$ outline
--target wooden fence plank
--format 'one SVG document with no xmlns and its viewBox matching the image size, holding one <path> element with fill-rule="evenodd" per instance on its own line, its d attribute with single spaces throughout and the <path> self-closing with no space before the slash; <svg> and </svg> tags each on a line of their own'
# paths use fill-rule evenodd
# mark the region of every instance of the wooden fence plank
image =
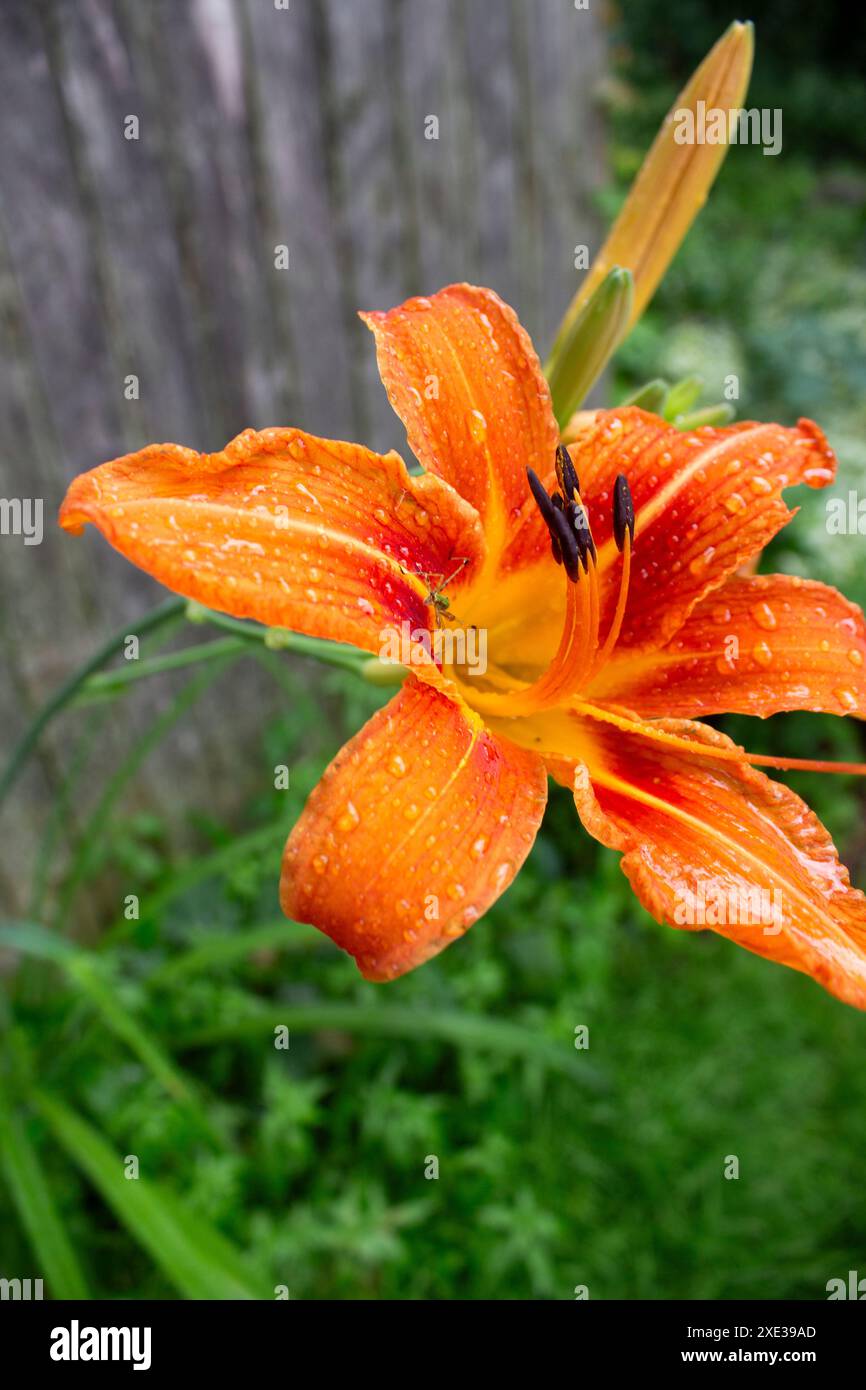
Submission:
<svg viewBox="0 0 866 1390">
<path fill-rule="evenodd" d="M 317 433 L 407 449 L 377 377 L 372 340 L 355 315 L 462 278 L 491 285 L 512 302 L 544 348 L 575 285 L 574 243 L 598 244 L 590 196 L 603 174 L 601 125 L 592 94 L 604 61 L 601 16 L 561 0 L 247 0 L 5 0 L 0 9 L 0 314 L 5 360 L 0 379 L 0 494 L 44 498 L 44 541 L 28 548 L 19 536 L 0 536 L 0 715 L 7 749 L 50 690 L 112 630 L 158 600 L 161 591 L 91 533 L 77 544 L 54 528 L 55 511 L 73 474 L 156 438 L 214 450 L 248 425 L 298 424 Z M 258 729 L 281 699 L 261 673 L 245 664 L 139 773 L 122 806 L 154 809 L 176 828 L 185 806 L 227 810 L 264 775 L 257 763 Z M 0 889 L 16 908 L 48 809 L 59 793 L 77 715 L 49 734 L 0 831 L 8 865 Z M 104 714 L 90 790 L 70 813 L 70 828 L 85 815 L 102 782 L 178 685 L 160 680 Z M 275 265 L 275 247 L 288 246 L 288 269 Z"/>
</svg>

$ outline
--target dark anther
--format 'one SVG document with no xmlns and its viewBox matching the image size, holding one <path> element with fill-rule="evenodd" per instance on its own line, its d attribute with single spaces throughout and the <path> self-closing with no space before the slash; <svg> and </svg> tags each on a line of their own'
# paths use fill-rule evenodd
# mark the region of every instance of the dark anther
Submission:
<svg viewBox="0 0 866 1390">
<path fill-rule="evenodd" d="M 588 571 L 589 562 L 588 558 L 591 554 L 594 561 L 596 557 L 596 550 L 589 526 L 588 518 L 582 505 L 572 502 L 567 504 L 566 511 L 574 531 L 584 572 Z"/>
<path fill-rule="evenodd" d="M 531 468 L 527 468 L 527 475 L 531 491 L 550 533 L 553 559 L 559 564 L 564 564 L 569 580 L 578 581 L 581 561 L 586 569 L 584 542 L 575 526 L 576 506 L 572 501 L 565 502 L 559 492 L 548 495 L 541 481 Z"/>
<path fill-rule="evenodd" d="M 548 495 L 543 484 L 533 469 L 527 468 L 527 475 L 531 491 L 535 501 L 538 506 L 542 516 L 550 529 L 552 523 L 553 501 Z"/>
<path fill-rule="evenodd" d="M 578 544 L 577 535 L 569 518 L 565 511 L 554 507 L 553 514 L 553 523 L 550 529 L 554 540 L 558 544 L 562 559 L 568 578 L 574 582 L 579 579 L 580 569 L 580 552 Z"/>
<path fill-rule="evenodd" d="M 560 444 L 556 451 L 556 474 L 565 499 L 573 502 L 579 492 L 579 480 L 568 450 L 565 446 Z"/>
<path fill-rule="evenodd" d="M 551 550 L 556 563 L 561 565 L 563 562 L 560 544 L 554 533 L 554 528 L 552 522 L 549 525 L 551 532 Z M 563 507 L 563 500 L 560 493 L 556 492 L 551 495 L 550 500 L 554 508 L 562 513 Z"/>
<path fill-rule="evenodd" d="M 613 509 L 613 527 L 615 541 L 618 549 L 622 551 L 624 547 L 626 530 L 628 530 L 632 544 L 634 540 L 634 506 L 629 486 L 625 475 L 619 474 L 616 479 L 614 490 Z"/>
</svg>

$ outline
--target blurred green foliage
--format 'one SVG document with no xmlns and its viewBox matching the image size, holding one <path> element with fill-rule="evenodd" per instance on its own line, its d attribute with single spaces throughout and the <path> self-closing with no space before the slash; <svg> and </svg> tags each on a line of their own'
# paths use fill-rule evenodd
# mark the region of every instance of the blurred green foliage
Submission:
<svg viewBox="0 0 866 1390">
<path fill-rule="evenodd" d="M 284 712 L 255 749 L 264 789 L 227 826 L 190 807 L 195 855 L 178 855 L 158 820 L 123 813 L 123 778 L 114 768 L 90 844 L 67 847 L 62 805 L 47 819 L 28 922 L 1 928 L 9 969 L 0 1005 L 4 1038 L 0 1098 L 0 1273 L 45 1278 L 49 1293 L 117 1297 L 266 1296 L 283 1284 L 295 1298 L 569 1298 L 584 1283 L 593 1298 L 822 1297 L 827 1279 L 863 1265 L 866 1203 L 858 1159 L 866 1147 L 866 1023 L 809 981 L 715 938 L 657 927 L 637 905 L 616 860 L 583 833 L 568 795 L 555 788 L 542 833 L 518 881 L 468 936 L 423 969 L 388 987 L 369 985 L 323 936 L 279 920 L 277 884 L 281 844 L 328 759 L 385 697 L 352 677 L 265 652 L 227 659 L 264 660 L 284 689 Z M 740 417 L 818 418 L 842 457 L 842 491 L 866 477 L 866 345 L 863 170 L 851 164 L 857 132 L 832 160 L 807 141 L 772 160 L 738 149 L 650 311 L 618 357 L 615 400 L 651 378 L 701 372 L 711 402 L 729 371 L 741 375 Z M 682 79 L 721 24 L 712 6 L 629 5 L 631 52 L 614 117 L 617 202 L 671 95 L 670 65 Z M 861 537 L 828 539 L 818 493 L 764 563 L 832 580 L 866 601 Z M 859 730 L 837 719 L 797 714 L 769 722 L 731 720 L 724 726 L 759 751 L 862 758 Z M 766 56 L 766 33 L 758 26 L 759 62 L 786 76 L 787 135 L 804 83 L 834 132 L 840 79 L 821 57 L 823 6 L 806 38 L 786 30 L 787 58 Z M 829 826 L 861 884 L 866 878 L 862 795 L 851 778 L 791 777 Z M 76 903 L 107 884 L 117 904 L 131 891 L 141 896 L 137 922 L 117 914 L 91 949 L 73 944 Z M 69 797 L 92 771 L 98 706 L 70 711 Z M 185 718 L 198 690 L 180 686 L 172 717 Z M 291 790 L 271 791 L 270 768 L 291 767 Z M 842 83 L 853 128 L 862 98 Z M 739 1181 L 722 1178 L 729 1154 L 740 1157 Z M 290 1028 L 289 1050 L 273 1046 L 280 1025 Z M 589 1050 L 573 1047 L 579 1026 L 589 1027 Z M 424 1178 L 431 1155 L 439 1159 L 439 1180 Z M 123 1176 L 130 1155 L 138 1159 L 139 1179 Z"/>
</svg>

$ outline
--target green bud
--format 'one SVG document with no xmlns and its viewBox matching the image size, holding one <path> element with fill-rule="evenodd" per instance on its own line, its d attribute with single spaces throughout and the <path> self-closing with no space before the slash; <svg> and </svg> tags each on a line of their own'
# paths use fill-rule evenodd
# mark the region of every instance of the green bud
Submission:
<svg viewBox="0 0 866 1390">
<path fill-rule="evenodd" d="M 629 322 L 633 293 L 633 278 L 629 270 L 615 265 L 606 275 L 577 317 L 549 364 L 547 371 L 555 416 L 561 430 L 580 406 L 608 363 L 623 337 Z"/>
</svg>

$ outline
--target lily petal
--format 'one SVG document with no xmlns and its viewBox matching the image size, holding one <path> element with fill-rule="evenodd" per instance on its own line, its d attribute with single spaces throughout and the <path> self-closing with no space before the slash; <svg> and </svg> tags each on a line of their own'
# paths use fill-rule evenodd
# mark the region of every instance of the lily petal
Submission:
<svg viewBox="0 0 866 1390">
<path fill-rule="evenodd" d="M 577 719 L 581 761 L 551 760 L 549 766 L 560 781 L 572 782 L 577 808 L 586 829 L 604 844 L 623 853 L 622 867 L 640 900 L 657 920 L 679 927 L 710 928 L 751 951 L 805 973 L 848 1004 L 866 1009 L 866 897 L 852 887 L 826 829 L 797 795 L 746 764 L 699 755 L 700 745 L 734 750 L 731 740 L 705 725 L 666 719 L 654 727 L 696 744 L 696 755 L 655 741 L 648 725 L 646 737 Z M 701 893 L 723 920 L 688 920 L 688 905 L 699 903 Z"/>
<path fill-rule="evenodd" d="M 682 625 L 694 606 L 719 586 L 750 556 L 763 547 L 794 515 L 781 499 L 782 488 L 800 483 L 822 488 L 835 477 L 836 458 L 818 426 L 802 419 L 795 428 L 746 422 L 724 427 L 707 427 L 684 433 L 636 407 L 583 414 L 569 449 L 580 478 L 598 551 L 602 634 L 610 623 L 619 591 L 619 560 L 612 529 L 612 500 L 616 476 L 622 471 L 628 478 L 635 510 L 635 546 L 630 591 L 617 649 L 649 650 L 665 644 Z"/>
<path fill-rule="evenodd" d="M 551 473 L 558 436 L 549 390 L 530 340 L 514 312 L 492 290 L 456 283 L 427 298 L 413 298 L 389 311 L 360 315 L 375 335 L 380 374 L 393 407 L 405 425 L 411 448 L 427 471 L 445 479 L 481 513 L 491 559 L 506 551 L 498 568 L 509 570 L 537 558 L 549 548 L 549 536 L 526 487 L 526 467 L 531 467 L 544 479 Z"/>
<path fill-rule="evenodd" d="M 379 981 L 394 979 L 436 954 L 467 930 L 512 881 L 532 846 L 546 805 L 547 783 L 543 760 L 486 731 L 479 718 L 463 706 L 410 677 L 395 697 L 342 749 L 312 794 L 286 846 L 281 879 L 281 906 L 288 917 L 315 925 L 355 958 L 364 977 Z"/>
<path fill-rule="evenodd" d="M 120 553 L 174 591 L 223 612 L 379 651 L 384 630 L 407 622 L 411 629 L 433 629 L 427 574 L 449 574 L 461 558 L 469 561 L 453 582 L 457 589 L 483 564 L 483 537 L 476 512 L 439 478 L 411 476 L 397 453 L 381 456 L 354 444 L 319 439 L 294 428 L 243 432 L 222 451 L 208 456 L 174 444 L 153 445 L 82 474 L 72 482 L 60 512 L 60 525 L 74 533 L 91 521 Z"/>
<path fill-rule="evenodd" d="M 613 658 L 583 694 L 591 701 L 615 700 L 647 718 L 668 715 L 690 718 L 734 711 L 764 717 L 781 711 L 810 710 L 866 717 L 866 626 L 862 612 L 830 586 L 792 576 L 733 577 L 695 607 L 686 622 L 664 649 L 654 652 L 629 652 Z"/>
</svg>

